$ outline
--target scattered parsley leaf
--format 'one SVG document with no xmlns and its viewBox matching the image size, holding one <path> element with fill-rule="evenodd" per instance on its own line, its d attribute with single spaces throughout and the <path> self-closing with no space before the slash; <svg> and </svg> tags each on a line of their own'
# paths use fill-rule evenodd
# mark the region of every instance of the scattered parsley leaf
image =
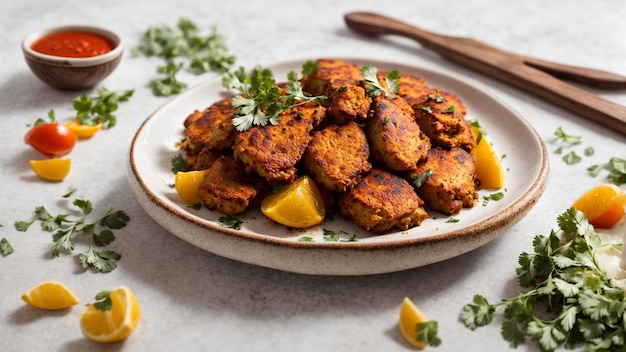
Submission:
<svg viewBox="0 0 626 352">
<path fill-rule="evenodd" d="M 314 242 L 314 238 L 309 236 L 305 236 L 298 238 L 298 242 Z"/>
<path fill-rule="evenodd" d="M 399 91 L 399 85 L 398 81 L 401 75 L 398 70 L 389 71 L 384 76 L 386 87 L 381 83 L 378 77 L 378 70 L 376 67 L 368 66 L 363 66 L 360 71 L 361 76 L 363 76 L 366 87 L 366 91 L 370 97 L 377 97 L 384 93 L 389 98 L 393 99 Z"/>
<path fill-rule="evenodd" d="M 346 232 L 342 230 L 338 232 L 336 232 L 332 230 L 327 229 L 323 229 L 323 238 L 325 241 L 334 242 L 357 242 L 356 234 L 350 235 Z M 351 236 L 346 239 L 342 239 L 341 235 L 346 235 Z"/>
<path fill-rule="evenodd" d="M 182 67 L 183 63 L 176 63 L 172 61 L 168 61 L 165 66 L 157 66 L 157 72 L 165 75 L 165 77 L 158 79 L 154 79 L 149 82 L 147 86 L 152 89 L 153 95 L 163 97 L 178 94 L 184 90 L 187 86 L 187 84 L 178 80 L 177 75 Z"/>
<path fill-rule="evenodd" d="M 453 217 L 449 217 L 446 221 L 446 223 L 456 223 L 460 221 L 458 218 Z"/>
<path fill-rule="evenodd" d="M 520 286 L 529 289 L 525 292 L 519 292 L 516 296 L 493 304 L 481 295 L 475 295 L 472 303 L 465 305 L 461 312 L 460 317 L 465 326 L 472 330 L 490 324 L 497 309 L 503 307 L 502 337 L 513 347 L 523 344 L 527 336 L 543 351 L 553 351 L 560 347 L 572 349 L 581 344 L 586 344 L 587 351 L 608 351 L 623 350 L 626 334 L 623 325 L 626 308 L 626 292 L 612 286 L 611 279 L 598 266 L 594 258 L 594 253 L 602 244 L 599 237 L 582 212 L 571 208 L 557 217 L 559 232 L 553 231 L 548 235 L 537 235 L 533 240 L 534 253 L 522 252 L 518 258 L 519 266 L 516 270 Z M 536 303 L 548 310 L 537 315 Z"/>
<path fill-rule="evenodd" d="M 569 135 L 563 131 L 562 127 L 558 127 L 554 134 L 556 138 L 556 140 L 568 145 L 576 145 L 582 143 L 582 137 L 578 136 Z"/>
<path fill-rule="evenodd" d="M 584 155 L 590 157 L 588 156 L 593 156 L 595 153 L 595 151 L 593 147 L 586 147 L 584 151 Z"/>
<path fill-rule="evenodd" d="M 236 217 L 232 216 L 221 216 L 218 220 L 218 225 L 222 227 L 229 228 L 237 230 L 241 230 L 242 225 L 243 221 Z"/>
<path fill-rule="evenodd" d="M 432 114 L 432 110 L 430 106 L 423 106 L 425 107 L 420 108 L 424 111 L 430 114 Z"/>
<path fill-rule="evenodd" d="M 180 154 L 177 155 L 172 157 L 171 160 L 171 169 L 170 169 L 173 174 L 175 174 L 180 171 L 181 172 L 185 172 L 190 171 L 190 168 L 187 162 L 184 157 Z"/>
<path fill-rule="evenodd" d="M 609 177 L 608 175 L 609 180 L 618 185 L 626 184 L 626 159 L 618 158 L 613 156 L 608 163 L 608 168 L 610 172 Z"/>
<path fill-rule="evenodd" d="M 498 192 L 483 196 L 483 206 L 485 206 L 487 205 L 489 201 L 498 201 L 504 198 L 504 193 L 502 192 Z"/>
<path fill-rule="evenodd" d="M 416 324 L 417 341 L 424 341 L 428 345 L 435 347 L 441 345 L 442 341 L 437 335 L 438 331 L 438 322 L 434 320 L 423 322 Z"/>
<path fill-rule="evenodd" d="M 112 300 L 110 296 L 112 292 L 113 291 L 102 291 L 100 292 L 95 296 L 96 302 L 93 303 L 94 308 L 99 309 L 97 310 L 107 311 L 111 309 L 112 307 Z"/>
<path fill-rule="evenodd" d="M 443 109 L 443 113 L 454 113 L 455 111 L 455 107 L 454 105 L 450 105 L 449 107 L 444 110 Z"/>
<path fill-rule="evenodd" d="M 577 154 L 573 151 L 570 151 L 570 152 L 564 155 L 562 159 L 567 165 L 571 165 L 576 164 L 582 161 L 582 158 Z"/>
<path fill-rule="evenodd" d="M 413 183 L 416 188 L 418 188 L 422 186 L 423 184 L 427 179 L 429 177 L 433 174 L 432 170 L 428 169 L 413 178 Z"/>
<path fill-rule="evenodd" d="M 36 221 L 34 220 L 30 221 L 15 221 L 14 226 L 16 230 L 20 232 L 24 232 L 28 230 L 28 228 Z"/>
<path fill-rule="evenodd" d="M 86 94 L 73 99 L 73 106 L 76 111 L 77 117 L 83 125 L 95 125 L 102 123 L 105 128 L 110 128 L 116 125 L 117 119 L 112 113 L 116 111 L 120 102 L 126 102 L 133 94 L 134 90 L 127 90 L 115 92 L 102 87 L 97 90 L 97 96 L 91 98 Z"/>
<path fill-rule="evenodd" d="M 15 251 L 9 241 L 5 238 L 1 238 L 3 239 L 0 239 L 0 254 L 1 252 L 3 256 L 6 256 L 11 254 Z"/>
</svg>

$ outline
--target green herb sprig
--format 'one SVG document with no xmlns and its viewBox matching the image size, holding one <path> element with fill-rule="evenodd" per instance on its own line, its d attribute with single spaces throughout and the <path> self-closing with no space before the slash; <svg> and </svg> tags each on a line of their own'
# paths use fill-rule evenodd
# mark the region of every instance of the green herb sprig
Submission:
<svg viewBox="0 0 626 352">
<path fill-rule="evenodd" d="M 77 117 L 83 125 L 95 125 L 102 123 L 105 128 L 110 128 L 116 125 L 118 119 L 113 114 L 118 108 L 119 103 L 128 101 L 133 94 L 134 90 L 127 90 L 116 92 L 102 87 L 97 90 L 97 96 L 91 97 L 86 94 L 73 99 L 73 106 L 76 111 Z"/>
<path fill-rule="evenodd" d="M 236 109 L 236 116 L 232 121 L 238 132 L 245 131 L 254 126 L 264 126 L 268 124 L 277 125 L 282 112 L 308 103 L 315 103 L 321 105 L 326 100 L 326 96 L 312 96 L 304 92 L 297 73 L 293 71 L 288 72 L 285 88 L 286 94 L 282 94 L 275 80 L 271 70 L 257 66 L 252 74 L 248 74 L 242 66 L 236 71 L 225 73 L 222 77 L 223 87 L 230 90 L 236 90 L 241 93 L 233 98 L 232 104 Z M 303 64 L 303 72 L 311 72 L 311 62 Z"/>
<path fill-rule="evenodd" d="M 376 67 L 368 66 L 363 66 L 360 71 L 360 73 L 363 77 L 366 85 L 366 90 L 370 97 L 377 97 L 383 94 L 392 99 L 399 93 L 399 83 L 398 81 L 401 75 L 398 70 L 394 70 L 387 72 L 384 76 L 386 87 L 381 83 L 378 77 L 378 70 Z"/>
<path fill-rule="evenodd" d="M 490 303 L 483 295 L 474 295 L 473 302 L 463 307 L 460 317 L 465 326 L 472 330 L 491 324 L 497 308 L 504 308 L 502 328 L 502 336 L 513 348 L 523 344 L 527 338 L 536 343 L 542 351 L 553 351 L 559 347 L 572 348 L 580 344 L 587 344 L 587 351 L 624 351 L 626 337 L 625 318 L 626 308 L 625 293 L 622 289 L 612 286 L 611 279 L 599 267 L 594 257 L 594 252 L 603 245 L 599 237 L 583 213 L 571 208 L 558 217 L 559 232 L 553 231 L 548 235 L 537 235 L 533 241 L 534 253 L 522 252 L 518 258 L 519 266 L 516 271 L 520 285 L 529 290 L 497 303 Z M 537 314 L 539 307 L 545 307 L 548 312 Z"/>
<path fill-rule="evenodd" d="M 0 253 L 4 256 L 6 256 L 11 254 L 15 251 L 14 250 L 12 246 L 9 241 L 5 238 L 1 238 L 3 239 L 0 239 Z"/>
<path fill-rule="evenodd" d="M 91 267 L 104 273 L 113 271 L 122 255 L 114 251 L 108 250 L 96 250 L 96 247 L 105 247 L 115 240 L 115 236 L 112 230 L 124 228 L 130 219 L 124 211 L 110 209 L 96 220 L 91 222 L 87 221 L 87 217 L 93 210 L 92 204 L 89 200 L 75 199 L 72 204 L 79 209 L 80 215 L 76 218 L 72 218 L 67 214 L 51 215 L 44 206 L 35 207 L 35 219 L 30 221 L 15 221 L 15 227 L 17 231 L 27 231 L 32 224 L 39 221 L 43 230 L 53 232 L 52 238 L 53 242 L 51 253 L 53 257 L 59 257 L 62 249 L 71 252 L 75 249 L 75 236 L 82 235 L 87 236 L 89 243 L 87 251 L 78 255 L 82 268 L 86 270 Z"/>
<path fill-rule="evenodd" d="M 113 291 L 105 290 L 96 294 L 95 299 L 96 300 L 93 304 L 94 308 L 98 310 L 106 311 L 111 310 L 113 304 L 112 300 L 110 296 L 112 292 Z"/>
</svg>

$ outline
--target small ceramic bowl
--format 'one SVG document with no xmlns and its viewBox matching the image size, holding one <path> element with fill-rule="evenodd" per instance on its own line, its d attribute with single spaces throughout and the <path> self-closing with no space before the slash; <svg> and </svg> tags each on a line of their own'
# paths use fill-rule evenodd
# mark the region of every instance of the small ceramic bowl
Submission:
<svg viewBox="0 0 626 352">
<path fill-rule="evenodd" d="M 124 44 L 121 37 L 112 31 L 99 27 L 84 25 L 69 25 L 38 31 L 27 36 L 22 42 L 22 50 L 26 61 L 32 72 L 42 81 L 55 88 L 69 90 L 85 89 L 95 86 L 115 70 L 121 59 L 124 48 Z M 44 36 L 54 33 L 75 31 L 91 33 L 105 37 L 110 41 L 113 47 L 111 51 L 97 56 L 82 58 L 63 57 L 43 54 L 32 49 L 33 43 Z"/>
</svg>

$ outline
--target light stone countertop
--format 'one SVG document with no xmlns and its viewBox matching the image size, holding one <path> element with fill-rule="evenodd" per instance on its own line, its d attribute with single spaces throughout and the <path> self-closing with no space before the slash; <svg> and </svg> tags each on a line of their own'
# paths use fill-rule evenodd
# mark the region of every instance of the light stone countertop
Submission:
<svg viewBox="0 0 626 352">
<path fill-rule="evenodd" d="M 595 179 L 586 174 L 587 166 L 607 162 L 611 156 L 626 158 L 626 137 L 511 87 L 447 61 L 407 39 L 387 37 L 380 39 L 363 38 L 347 29 L 342 16 L 350 11 L 373 11 L 410 22 L 437 33 L 471 37 L 508 50 L 553 61 L 602 69 L 626 75 L 626 8 L 620 0 L 577 2 L 563 0 L 511 2 L 482 0 L 396 1 L 211 1 L 127 1 L 26 0 L 0 2 L 0 139 L 4 148 L 0 156 L 0 238 L 8 238 L 16 252 L 0 258 L 0 351 L 395 351 L 411 350 L 401 337 L 396 326 L 401 299 L 409 296 L 429 317 L 439 322 L 439 335 L 444 342 L 436 351 L 506 351 L 509 345 L 500 336 L 499 317 L 490 326 L 470 332 L 459 320 L 460 308 L 480 292 L 494 303 L 519 291 L 515 274 L 518 253 L 531 250 L 532 238 L 556 227 L 556 217 L 587 189 L 606 180 L 603 173 Z M 348 56 L 397 61 L 450 74 L 490 93 L 505 102 L 530 122 L 547 144 L 551 164 L 550 177 L 544 195 L 526 217 L 498 239 L 474 251 L 440 263 L 396 273 L 356 277 L 330 277 L 293 274 L 232 261 L 195 248 L 164 230 L 143 211 L 131 192 L 126 177 L 130 142 L 143 121 L 169 99 L 154 97 L 145 85 L 155 76 L 160 59 L 134 58 L 127 49 L 119 68 L 100 85 L 112 90 L 135 89 L 134 97 L 119 106 L 117 126 L 80 143 L 71 154 L 73 165 L 69 178 L 60 183 L 42 182 L 34 176 L 27 163 L 39 155 L 22 142 L 27 126 L 54 108 L 60 120 L 72 113 L 71 99 L 79 93 L 53 90 L 36 79 L 29 70 L 19 49 L 22 38 L 34 31 L 61 24 L 88 23 L 105 26 L 120 33 L 130 49 L 138 43 L 140 34 L 150 26 L 165 24 L 173 26 L 181 16 L 195 21 L 206 34 L 214 25 L 225 37 L 229 51 L 237 57 L 237 64 L 248 68 L 294 58 Z M 124 209 L 132 219 L 110 247 L 123 255 L 116 270 L 106 275 L 82 270 L 75 255 L 50 256 L 50 234 L 34 228 L 25 233 L 14 231 L 13 222 L 30 218 L 37 205 L 63 210 L 62 195 L 75 188 L 78 196 L 91 200 L 96 208 Z M 19 297 L 33 285 L 52 278 L 68 285 L 83 303 L 91 302 L 97 292 L 125 284 L 135 292 L 142 309 L 142 321 L 132 336 L 123 343 L 100 345 L 84 339 L 79 329 L 80 306 L 61 312 L 41 312 L 26 305 Z M 593 146 L 596 154 L 575 165 L 566 165 L 554 151 L 553 133 L 559 126 L 572 135 L 583 136 L 583 146 Z M 626 91 L 595 91 L 603 97 L 626 106 Z M 180 78 L 191 86 L 218 75 L 212 72 L 198 77 L 183 71 Z M 521 351 L 539 351 L 530 344 L 517 348 Z"/>
</svg>

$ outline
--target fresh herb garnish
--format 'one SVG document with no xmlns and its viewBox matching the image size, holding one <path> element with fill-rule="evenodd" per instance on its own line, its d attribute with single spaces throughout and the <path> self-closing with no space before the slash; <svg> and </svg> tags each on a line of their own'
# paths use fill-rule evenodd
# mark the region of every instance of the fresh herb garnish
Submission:
<svg viewBox="0 0 626 352">
<path fill-rule="evenodd" d="M 165 77 L 158 79 L 154 79 L 149 82 L 147 86 L 152 89 L 153 95 L 162 97 L 181 93 L 187 86 L 187 84 L 178 80 L 177 75 L 182 67 L 183 63 L 176 63 L 173 61 L 169 61 L 163 66 L 157 66 L 157 72 L 165 75 Z"/>
<path fill-rule="evenodd" d="M 238 218 L 234 216 L 222 216 L 218 218 L 218 225 L 222 227 L 229 228 L 237 230 L 241 230 L 243 222 L 243 221 Z"/>
<path fill-rule="evenodd" d="M 424 111 L 430 114 L 432 114 L 432 110 L 430 106 L 423 106 L 425 107 L 420 108 Z"/>
<path fill-rule="evenodd" d="M 112 114 L 118 109 L 118 103 L 127 101 L 133 94 L 134 90 L 127 90 L 118 92 L 110 91 L 103 87 L 97 90 L 97 96 L 91 98 L 86 94 L 73 99 L 73 106 L 76 111 L 78 120 L 84 125 L 95 125 L 102 123 L 104 127 L 109 128 L 114 127 L 117 121 L 116 116 Z"/>
<path fill-rule="evenodd" d="M 430 320 L 432 321 L 427 321 L 416 324 L 416 332 L 418 341 L 424 341 L 428 345 L 436 347 L 441 345 L 442 341 L 437 335 L 438 331 L 438 322 L 434 320 Z"/>
<path fill-rule="evenodd" d="M 550 235 L 536 235 L 533 241 L 534 253 L 522 252 L 518 258 L 519 266 L 516 270 L 520 286 L 530 289 L 525 292 L 520 292 L 514 297 L 492 304 L 483 295 L 475 295 L 472 303 L 465 305 L 460 316 L 465 326 L 472 330 L 491 324 L 497 308 L 504 308 L 502 328 L 502 337 L 513 347 L 519 346 L 528 338 L 536 343 L 542 351 L 553 351 L 559 347 L 572 348 L 581 343 L 587 343 L 587 351 L 610 351 L 623 350 L 626 333 L 624 326 L 624 318 L 626 311 L 625 292 L 621 289 L 612 286 L 611 280 L 598 265 L 594 257 L 595 251 L 603 245 L 599 237 L 582 212 L 570 208 L 557 218 L 560 231 L 551 231 Z M 547 311 L 542 314 L 537 314 L 538 307 L 544 307 Z"/>
<path fill-rule="evenodd" d="M 112 292 L 112 291 L 105 290 L 100 292 L 95 296 L 96 302 L 93 303 L 94 308 L 98 310 L 106 311 L 111 310 L 112 306 L 112 300 L 110 296 Z"/>
<path fill-rule="evenodd" d="M 598 175 L 601 171 L 605 169 L 609 171 L 609 175 L 607 177 L 611 182 L 619 186 L 619 185 L 626 184 L 626 159 L 612 157 L 609 162 L 603 165 L 601 164 L 591 166 L 587 169 L 589 174 L 594 177 Z"/>
<path fill-rule="evenodd" d="M 450 105 L 449 107 L 444 110 L 443 109 L 443 113 L 454 113 L 455 111 L 455 105 Z"/>
<path fill-rule="evenodd" d="M 314 242 L 314 238 L 309 236 L 305 236 L 298 238 L 298 242 Z"/>
<path fill-rule="evenodd" d="M 483 197 L 483 201 L 482 205 L 485 206 L 487 205 L 489 201 L 498 201 L 504 198 L 504 193 L 502 192 L 497 192 L 484 196 Z"/>
<path fill-rule="evenodd" d="M 430 177 L 433 173 L 431 169 L 428 169 L 413 178 L 413 183 L 416 188 L 417 188 L 421 187 L 428 177 Z"/>
<path fill-rule="evenodd" d="M 124 228 L 130 219 L 124 211 L 110 209 L 94 222 L 88 222 L 87 217 L 92 211 L 92 204 L 89 200 L 75 199 L 72 204 L 80 210 L 81 215 L 77 218 L 73 219 L 67 214 L 52 216 L 44 206 L 35 207 L 35 219 L 31 221 L 15 221 L 15 228 L 19 231 L 25 231 L 36 221 L 40 221 L 42 229 L 53 233 L 52 238 L 54 243 L 50 250 L 53 257 L 59 257 L 62 249 L 72 252 L 75 247 L 75 237 L 80 234 L 85 235 L 89 238 L 89 245 L 87 251 L 78 255 L 82 268 L 86 269 L 92 267 L 101 272 L 110 272 L 116 268 L 121 255 L 114 251 L 109 250 L 103 251 L 96 250 L 95 247 L 105 247 L 115 240 L 113 230 Z M 102 228 L 101 232 L 97 232 L 98 228 Z"/>
<path fill-rule="evenodd" d="M 454 217 L 449 217 L 446 221 L 446 223 L 456 223 L 460 221 L 458 218 Z"/>
<path fill-rule="evenodd" d="M 12 246 L 9 241 L 5 238 L 1 238 L 3 239 L 0 239 L 0 253 L 4 256 L 6 256 L 11 254 L 15 251 L 14 250 Z"/>
<path fill-rule="evenodd" d="M 562 157 L 562 159 L 567 165 L 571 165 L 576 164 L 582 161 L 582 157 L 581 157 L 574 151 L 570 151 Z"/>
<path fill-rule="evenodd" d="M 564 144 L 570 145 L 574 145 L 581 144 L 582 142 L 582 137 L 578 136 L 575 136 L 565 133 L 562 127 L 558 127 L 555 132 L 554 134 L 556 138 L 557 141 L 559 141 Z"/>
<path fill-rule="evenodd" d="M 180 171 L 181 172 L 185 172 L 190 171 L 190 168 L 187 162 L 184 157 L 180 154 L 176 155 L 171 158 L 171 169 L 170 169 L 173 174 L 175 174 Z"/>
<path fill-rule="evenodd" d="M 302 86 L 297 74 L 291 70 L 287 75 L 288 80 L 285 87 L 286 94 L 283 95 L 278 87 L 271 71 L 267 68 L 257 67 L 249 76 L 242 66 L 237 71 L 225 73 L 222 78 L 223 88 L 236 90 L 242 93 L 233 98 L 232 104 L 236 109 L 236 116 L 232 121 L 238 132 L 245 131 L 254 126 L 264 126 L 268 124 L 277 125 L 279 120 L 279 115 L 286 110 L 312 102 L 322 105 L 325 100 L 326 96 L 312 96 L 302 91 Z M 303 68 L 303 72 L 310 72 L 311 67 Z"/>
<path fill-rule="evenodd" d="M 386 87 L 381 83 L 378 77 L 378 70 L 376 67 L 368 66 L 363 66 L 360 71 L 360 73 L 363 77 L 366 85 L 366 90 L 370 97 L 377 97 L 383 94 L 390 98 L 395 98 L 395 94 L 399 94 L 399 85 L 398 81 L 401 75 L 398 70 L 389 71 L 384 76 Z"/>
<path fill-rule="evenodd" d="M 323 238 L 325 241 L 334 242 L 357 242 L 356 234 L 351 235 L 346 232 L 342 230 L 338 232 L 336 232 L 332 230 L 327 229 L 323 229 Z M 346 239 L 342 239 L 341 235 L 346 235 L 351 236 Z"/>
<path fill-rule="evenodd" d="M 193 22 L 184 18 L 180 18 L 175 28 L 167 26 L 154 26 L 149 28 L 142 34 L 140 44 L 131 50 L 134 56 L 140 55 L 160 57 L 166 59 L 166 65 L 157 67 L 157 72 L 165 74 L 165 78 L 152 80 L 148 85 L 155 96 L 167 96 L 180 93 L 187 86 L 185 82 L 178 81 L 177 74 L 184 65 L 182 61 L 177 64 L 172 61 L 176 58 L 187 59 L 190 71 L 196 74 L 200 74 L 211 71 L 227 72 L 235 61 L 235 57 L 229 54 L 225 42 L 225 38 L 213 27 L 210 35 L 206 36 L 201 35 L 198 26 Z"/>
</svg>

